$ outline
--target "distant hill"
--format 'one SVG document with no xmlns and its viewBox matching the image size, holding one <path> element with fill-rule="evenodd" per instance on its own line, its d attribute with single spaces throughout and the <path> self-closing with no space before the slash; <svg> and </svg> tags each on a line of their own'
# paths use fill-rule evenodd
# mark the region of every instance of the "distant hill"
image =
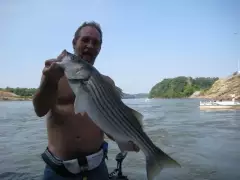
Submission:
<svg viewBox="0 0 240 180">
<path fill-rule="evenodd" d="M 34 88 L 18 88 L 20 87 L 14 88 L 8 87 L 6 88 L 0 88 L 0 100 L 20 100 L 27 99 L 27 100 L 31 98 L 36 91 L 38 89 Z M 143 98 L 148 97 L 148 94 L 146 93 L 131 94 L 123 93 L 123 99 L 128 99 Z"/>
<path fill-rule="evenodd" d="M 132 94 L 123 93 L 123 99 L 129 99 L 142 98 L 147 98 L 148 97 L 148 93 L 144 93 Z"/>
<path fill-rule="evenodd" d="M 135 96 L 131 94 L 123 93 L 123 98 L 121 99 L 134 99 L 135 97 Z"/>
<path fill-rule="evenodd" d="M 147 98 L 149 94 L 147 93 L 137 93 L 139 94 L 134 94 L 135 98 Z"/>
<path fill-rule="evenodd" d="M 195 91 L 202 91 L 210 88 L 213 84 L 219 78 L 215 77 L 211 78 L 212 77 L 200 77 L 196 78 L 181 76 L 173 78 L 168 78 L 164 79 L 160 82 L 153 86 L 149 94 L 149 98 L 182 98 L 191 96 Z"/>
<path fill-rule="evenodd" d="M 19 87 L 15 88 L 7 87 L 5 88 L 0 88 L 0 91 L 5 92 L 13 93 L 14 94 L 18 96 L 25 97 L 30 97 L 35 93 L 37 89 L 35 88 L 21 88 Z"/>
<path fill-rule="evenodd" d="M 6 98 L 10 97 L 14 97 L 15 98 L 19 97 L 19 96 L 11 92 L 8 92 L 0 90 L 0 98 L 6 97 Z"/>
<path fill-rule="evenodd" d="M 6 101 L 17 101 L 30 100 L 30 98 L 28 97 L 24 97 L 17 95 L 14 93 L 6 91 L 0 90 L 0 102 L 1 100 Z"/>
<path fill-rule="evenodd" d="M 199 96 L 199 97 L 204 98 L 209 98 L 219 100 L 230 100 L 232 99 L 232 95 L 235 95 L 236 100 L 240 100 L 240 74 L 238 73 L 234 73 L 234 74 L 226 78 L 222 78 L 216 81 L 209 90 L 203 91 Z"/>
</svg>

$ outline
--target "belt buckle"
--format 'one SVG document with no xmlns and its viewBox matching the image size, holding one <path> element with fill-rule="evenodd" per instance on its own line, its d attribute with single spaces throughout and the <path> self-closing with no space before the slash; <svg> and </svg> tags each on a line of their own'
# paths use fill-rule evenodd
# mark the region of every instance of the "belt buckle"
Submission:
<svg viewBox="0 0 240 180">
<path fill-rule="evenodd" d="M 80 166 L 80 171 L 87 171 L 88 169 L 88 165 L 83 165 L 85 166 Z"/>
</svg>

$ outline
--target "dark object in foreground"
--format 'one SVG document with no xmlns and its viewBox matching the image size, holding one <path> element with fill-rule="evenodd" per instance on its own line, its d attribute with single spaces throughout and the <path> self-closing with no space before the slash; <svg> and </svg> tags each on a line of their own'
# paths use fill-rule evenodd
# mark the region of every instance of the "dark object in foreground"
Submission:
<svg viewBox="0 0 240 180">
<path fill-rule="evenodd" d="M 114 180 L 128 180 L 127 176 L 123 176 L 122 171 L 122 163 L 126 156 L 127 156 L 127 152 L 121 153 L 121 152 L 117 154 L 115 159 L 117 162 L 117 166 L 116 170 L 115 168 L 113 172 L 109 174 L 109 179 Z"/>
</svg>

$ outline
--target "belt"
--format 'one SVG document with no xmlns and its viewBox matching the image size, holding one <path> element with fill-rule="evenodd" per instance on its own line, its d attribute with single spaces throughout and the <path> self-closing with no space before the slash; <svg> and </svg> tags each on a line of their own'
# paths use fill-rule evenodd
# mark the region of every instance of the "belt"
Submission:
<svg viewBox="0 0 240 180">
<path fill-rule="evenodd" d="M 72 177 L 83 174 L 87 171 L 93 170 L 94 169 L 100 165 L 106 155 L 105 149 L 103 148 L 102 148 L 97 152 L 88 156 L 85 156 L 74 159 L 64 161 L 59 159 L 52 154 L 47 147 L 45 151 L 41 155 L 44 162 L 49 166 L 58 174 L 64 177 Z"/>
</svg>

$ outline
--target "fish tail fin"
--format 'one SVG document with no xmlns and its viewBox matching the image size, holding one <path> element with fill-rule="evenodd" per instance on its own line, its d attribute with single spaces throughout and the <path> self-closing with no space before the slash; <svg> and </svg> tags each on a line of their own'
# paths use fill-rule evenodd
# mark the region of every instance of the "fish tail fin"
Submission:
<svg viewBox="0 0 240 180">
<path fill-rule="evenodd" d="M 180 164 L 165 153 L 159 148 L 155 146 L 154 151 L 156 153 L 151 153 L 146 157 L 146 161 L 147 179 L 149 180 L 153 180 L 154 177 L 159 174 L 160 171 L 164 168 L 168 168 L 181 167 L 181 165 Z"/>
</svg>

